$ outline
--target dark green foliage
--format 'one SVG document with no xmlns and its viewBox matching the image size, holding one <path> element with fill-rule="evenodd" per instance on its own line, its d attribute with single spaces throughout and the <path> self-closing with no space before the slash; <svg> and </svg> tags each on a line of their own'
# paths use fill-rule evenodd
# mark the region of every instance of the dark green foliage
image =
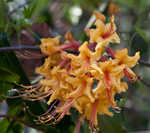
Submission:
<svg viewBox="0 0 150 133">
<path fill-rule="evenodd" d="M 24 8 L 23 13 L 25 18 L 30 19 L 32 16 L 36 8 L 37 4 L 34 2 L 33 4 L 31 1 L 31 5 L 30 3 L 28 7 L 24 6 Z"/>
<path fill-rule="evenodd" d="M 27 85 L 28 83 L 29 85 L 29 80 L 27 78 L 20 64 L 20 63 L 16 57 L 14 53 L 10 52 L 8 53 L 1 53 L 0 58 L 0 67 L 4 70 L 11 72 L 9 73 L 14 73 L 14 74 L 18 75 L 18 78 L 19 76 L 22 83 Z M 0 47 L 9 46 L 10 46 L 8 39 L 6 34 L 1 32 L 0 35 Z M 6 75 L 8 73 L 7 71 Z"/>
<path fill-rule="evenodd" d="M 0 22 L 0 32 L 3 31 L 4 31 L 5 27 L 7 23 L 6 24 L 7 20 L 7 14 L 6 10 L 5 1 L 4 0 L 0 0 L 0 19 L 1 17 Z"/>
<path fill-rule="evenodd" d="M 100 123 L 99 121 L 100 125 L 100 133 L 127 133 L 126 129 L 124 129 L 123 124 L 124 119 L 123 118 L 123 114 L 119 113 L 121 114 L 114 114 L 114 116 L 112 117 L 105 115 L 99 117 Z"/>
</svg>

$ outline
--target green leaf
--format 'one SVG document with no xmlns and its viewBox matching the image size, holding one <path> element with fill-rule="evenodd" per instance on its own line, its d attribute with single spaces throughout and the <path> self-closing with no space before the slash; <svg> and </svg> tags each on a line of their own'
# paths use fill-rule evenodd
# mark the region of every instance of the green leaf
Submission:
<svg viewBox="0 0 150 133">
<path fill-rule="evenodd" d="M 128 98 L 121 98 L 118 104 L 119 107 L 124 107 L 125 103 L 127 102 Z"/>
<path fill-rule="evenodd" d="M 22 133 L 23 125 L 23 124 L 10 118 L 11 119 L 7 118 L 3 118 L 0 122 L 0 133 Z M 13 116 L 17 116 L 18 118 L 22 117 L 20 114 L 22 110 L 22 104 L 19 103 L 21 102 L 17 102 L 19 101 L 15 99 L 14 101 L 13 99 L 13 105 L 12 105 L 8 102 L 7 102 L 9 106 L 9 109 L 8 114 Z"/>
<path fill-rule="evenodd" d="M 81 125 L 80 129 L 80 133 L 90 133 L 90 132 L 88 123 L 85 119 Z"/>
<path fill-rule="evenodd" d="M 17 121 L 13 121 L 11 122 L 6 118 L 5 118 L 1 120 L 0 123 L 0 133 L 22 133 L 23 128 L 23 124 Z"/>
<path fill-rule="evenodd" d="M 7 94 L 8 90 L 14 87 L 14 83 L 20 83 L 25 85 L 29 85 L 30 84 L 28 79 L 27 79 L 26 75 L 23 70 L 21 65 L 16 56 L 13 52 L 8 52 L 10 53 L 0 53 L 0 76 L 1 74 L 0 79 L 0 95 L 2 96 Z M 8 39 L 6 34 L 2 32 L 0 32 L 0 47 L 10 46 Z M 0 100 L 4 100 L 4 97 L 3 99 L 1 98 Z"/>
<path fill-rule="evenodd" d="M 22 109 L 22 105 L 17 105 L 19 106 L 13 106 L 9 109 L 8 114 L 12 115 L 16 115 L 20 113 Z"/>
<path fill-rule="evenodd" d="M 127 7 L 132 7 L 136 6 L 137 3 L 136 0 L 112 0 L 115 2 L 119 4 L 123 5 Z"/>
<path fill-rule="evenodd" d="M 99 118 L 100 121 L 99 122 L 100 133 L 126 133 L 128 132 L 124 129 L 123 124 L 123 118 L 122 114 L 114 114 L 114 116 L 112 117 L 105 115 L 101 115 Z"/>
<path fill-rule="evenodd" d="M 0 53 L 0 68 L 2 68 L 12 73 L 16 73 L 15 74 L 20 76 L 20 80 L 22 84 L 27 85 L 29 84 L 29 80 L 27 79 L 26 75 L 23 70 L 21 65 L 15 54 L 13 52 L 9 52 L 7 53 Z M 0 32 L 0 47 L 10 46 L 7 36 L 5 33 Z M 16 76 L 14 77 L 18 79 Z"/>
<path fill-rule="evenodd" d="M 148 40 L 148 39 L 144 31 L 145 30 L 143 30 L 140 28 L 136 26 L 134 26 L 135 31 L 136 31 L 148 44 L 150 40 Z"/>
<path fill-rule="evenodd" d="M 11 129 L 9 128 L 10 129 L 6 132 L 9 133 L 14 133 L 12 127 Z"/>
<path fill-rule="evenodd" d="M 2 133 L 6 133 L 9 126 L 9 122 L 8 119 L 4 118 L 4 119 L 0 121 L 0 132 Z"/>
<path fill-rule="evenodd" d="M 30 3 L 28 7 L 24 6 L 24 10 L 23 13 L 25 18 L 30 19 L 33 14 L 35 9 L 36 9 L 37 4 L 35 2 L 31 2 L 31 5 Z"/>
<path fill-rule="evenodd" d="M 6 95 L 9 89 L 13 88 L 14 85 L 8 82 L 4 81 L 0 81 L 0 95 L 4 94 L 5 95 Z"/>
<path fill-rule="evenodd" d="M 7 94 L 7 91 L 13 87 L 14 85 L 11 83 L 17 83 L 18 82 L 20 77 L 16 74 L 12 72 L 5 68 L 1 67 L 0 68 L 0 76 L 1 74 L 0 79 L 0 94 Z"/>
<path fill-rule="evenodd" d="M 20 76 L 12 72 L 5 68 L 1 67 L 0 68 L 0 73 L 1 77 L 0 75 L 0 81 L 6 81 L 12 83 L 17 83 L 18 82 L 20 77 L 18 77 Z"/>
<path fill-rule="evenodd" d="M 3 32 L 6 25 L 7 16 L 6 13 L 5 1 L 4 0 L 0 0 L 0 32 L 2 30 Z"/>
<path fill-rule="evenodd" d="M 15 121 L 8 129 L 7 133 L 22 133 L 23 131 L 23 126 L 25 126 L 21 123 L 17 121 Z"/>
</svg>

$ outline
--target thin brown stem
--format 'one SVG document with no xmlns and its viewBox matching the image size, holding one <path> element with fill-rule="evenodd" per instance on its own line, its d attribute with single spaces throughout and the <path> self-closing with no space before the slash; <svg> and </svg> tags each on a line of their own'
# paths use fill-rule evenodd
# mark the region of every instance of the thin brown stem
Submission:
<svg viewBox="0 0 150 133">
<path fill-rule="evenodd" d="M 27 50 L 34 51 L 41 51 L 40 48 L 41 47 L 34 46 L 20 45 L 13 45 L 15 46 L 5 47 L 0 47 L 0 53 L 6 52 L 19 51 Z M 78 51 L 74 51 L 69 49 L 67 49 L 63 51 L 67 51 L 65 52 L 69 53 L 78 55 L 80 53 Z"/>
<path fill-rule="evenodd" d="M 2 47 L 0 48 L 0 52 L 5 52 L 18 51 L 27 50 L 36 51 L 40 51 L 40 47 L 33 46 L 21 45 L 14 45 L 16 46 L 6 47 Z"/>
<path fill-rule="evenodd" d="M 141 82 L 142 83 L 149 88 L 150 88 L 150 84 L 146 81 L 140 76 L 138 76 L 138 78 Z"/>
<path fill-rule="evenodd" d="M 139 64 L 149 67 L 150 67 L 150 63 L 148 63 L 148 62 L 143 60 L 139 60 Z"/>
</svg>

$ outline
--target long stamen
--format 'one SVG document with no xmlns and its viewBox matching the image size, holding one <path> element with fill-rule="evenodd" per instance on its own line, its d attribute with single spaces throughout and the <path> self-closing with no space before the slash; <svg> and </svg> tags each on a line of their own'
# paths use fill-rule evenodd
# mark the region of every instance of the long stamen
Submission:
<svg viewBox="0 0 150 133">
<path fill-rule="evenodd" d="M 42 93 L 33 95 L 32 94 L 28 96 L 28 95 L 25 97 L 23 98 L 31 101 L 34 101 L 41 100 L 47 97 L 53 93 L 53 90 L 49 90 L 48 92 L 45 92 L 41 94 Z"/>
<path fill-rule="evenodd" d="M 29 109 L 28 107 L 27 110 L 29 113 L 30 114 L 35 117 L 41 117 L 46 115 L 50 112 L 51 112 L 55 105 L 58 101 L 59 100 L 55 100 L 51 106 L 50 104 L 50 107 L 45 113 L 38 115 L 32 113 Z"/>
<path fill-rule="evenodd" d="M 45 125 L 48 126 L 53 125 L 51 124 L 56 124 L 56 121 L 59 116 L 60 118 L 60 114 L 61 114 L 60 112 L 57 116 L 56 113 L 57 115 L 56 109 L 57 111 L 56 107 L 55 110 L 51 112 L 48 116 L 42 116 L 40 122 Z M 59 105 L 58 103 L 57 108 L 61 107 L 62 103 L 63 102 L 59 102 Z M 51 122 L 50 121 L 54 120 L 55 121 Z M 51 123 L 48 123 L 49 121 Z M 47 124 L 46 125 L 46 123 L 47 123 Z"/>
<path fill-rule="evenodd" d="M 42 86 L 39 84 L 32 86 L 27 86 L 19 85 L 19 86 L 28 88 L 31 90 L 21 90 L 17 89 L 16 92 L 19 93 L 23 93 L 25 94 L 14 96 L 7 96 L 7 98 L 12 98 L 10 99 L 17 98 L 26 97 L 32 93 L 33 92 L 34 92 L 40 88 Z M 32 90 L 32 88 L 33 88 L 33 89 Z"/>
<path fill-rule="evenodd" d="M 53 122 L 55 124 L 60 121 L 69 110 L 71 106 L 71 104 L 75 101 L 73 99 L 69 99 L 63 107 L 63 112 L 59 113 L 58 115 L 58 119 L 57 120 Z"/>
<path fill-rule="evenodd" d="M 41 98 L 35 97 L 36 98 L 30 97 L 25 98 L 27 97 L 23 98 L 30 101 L 34 101 L 41 100 L 49 96 L 50 95 L 52 94 L 46 94 L 46 95 L 39 97 Z"/>
<path fill-rule="evenodd" d="M 28 94 L 29 93 L 34 92 L 39 89 L 40 89 L 41 85 L 39 84 L 35 86 L 32 86 L 32 88 L 28 88 L 25 90 L 19 90 L 18 88 L 17 92 L 22 93 Z"/>
</svg>

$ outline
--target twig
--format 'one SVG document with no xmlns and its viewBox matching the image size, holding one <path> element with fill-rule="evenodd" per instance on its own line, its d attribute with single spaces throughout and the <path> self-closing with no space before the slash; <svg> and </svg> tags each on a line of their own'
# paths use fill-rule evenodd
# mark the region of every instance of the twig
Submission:
<svg viewBox="0 0 150 133">
<path fill-rule="evenodd" d="M 138 78 L 143 84 L 149 88 L 150 88 L 150 84 L 145 81 L 144 79 L 139 76 L 138 77 Z"/>
<path fill-rule="evenodd" d="M 36 51 L 40 51 L 40 47 L 35 46 L 21 45 L 12 45 L 14 46 L 6 47 L 0 47 L 0 53 L 3 52 L 20 51 L 25 50 Z M 144 65 L 148 67 L 150 67 L 150 63 L 147 62 L 143 60 L 139 60 L 139 64 Z M 68 49 L 63 51 L 66 51 L 68 53 L 77 54 L 78 56 L 79 52 L 80 51 L 72 51 L 74 50 L 72 50 Z"/>
<path fill-rule="evenodd" d="M 139 64 L 144 65 L 148 67 L 150 67 L 150 63 L 147 62 L 143 60 L 139 60 Z"/>
<path fill-rule="evenodd" d="M 7 52 L 16 51 L 29 50 L 36 51 L 40 51 L 40 47 L 33 46 L 21 45 L 14 45 L 16 46 L 6 47 L 2 47 L 0 48 L 0 52 Z"/>
<path fill-rule="evenodd" d="M 19 51 L 25 50 L 36 51 L 40 51 L 40 47 L 35 46 L 21 45 L 14 45 L 16 46 L 4 47 L 0 47 L 0 53 L 5 52 Z M 74 51 L 69 49 L 67 49 L 63 51 L 65 51 L 65 52 L 74 54 L 78 55 L 80 53 L 78 51 Z"/>
<path fill-rule="evenodd" d="M 26 122 L 25 121 L 20 119 L 15 116 L 14 116 L 7 114 L 0 114 L 0 117 L 3 117 L 12 119 L 16 121 L 18 121 L 22 123 L 23 123 L 23 124 L 38 130 L 43 132 L 48 133 L 48 131 L 41 127 L 33 125 L 33 124 Z"/>
<path fill-rule="evenodd" d="M 0 47 L 0 53 L 3 52 L 20 51 L 25 50 L 36 51 L 40 51 L 40 47 L 35 46 L 21 45 L 12 45 L 14 46 L 6 47 Z M 144 65 L 148 67 L 150 67 L 150 63 L 147 62 L 143 60 L 139 60 L 139 62 L 138 60 L 139 64 Z M 79 52 L 80 51 L 75 51 L 68 49 L 63 51 L 66 51 L 68 53 L 77 54 L 78 56 Z"/>
</svg>

